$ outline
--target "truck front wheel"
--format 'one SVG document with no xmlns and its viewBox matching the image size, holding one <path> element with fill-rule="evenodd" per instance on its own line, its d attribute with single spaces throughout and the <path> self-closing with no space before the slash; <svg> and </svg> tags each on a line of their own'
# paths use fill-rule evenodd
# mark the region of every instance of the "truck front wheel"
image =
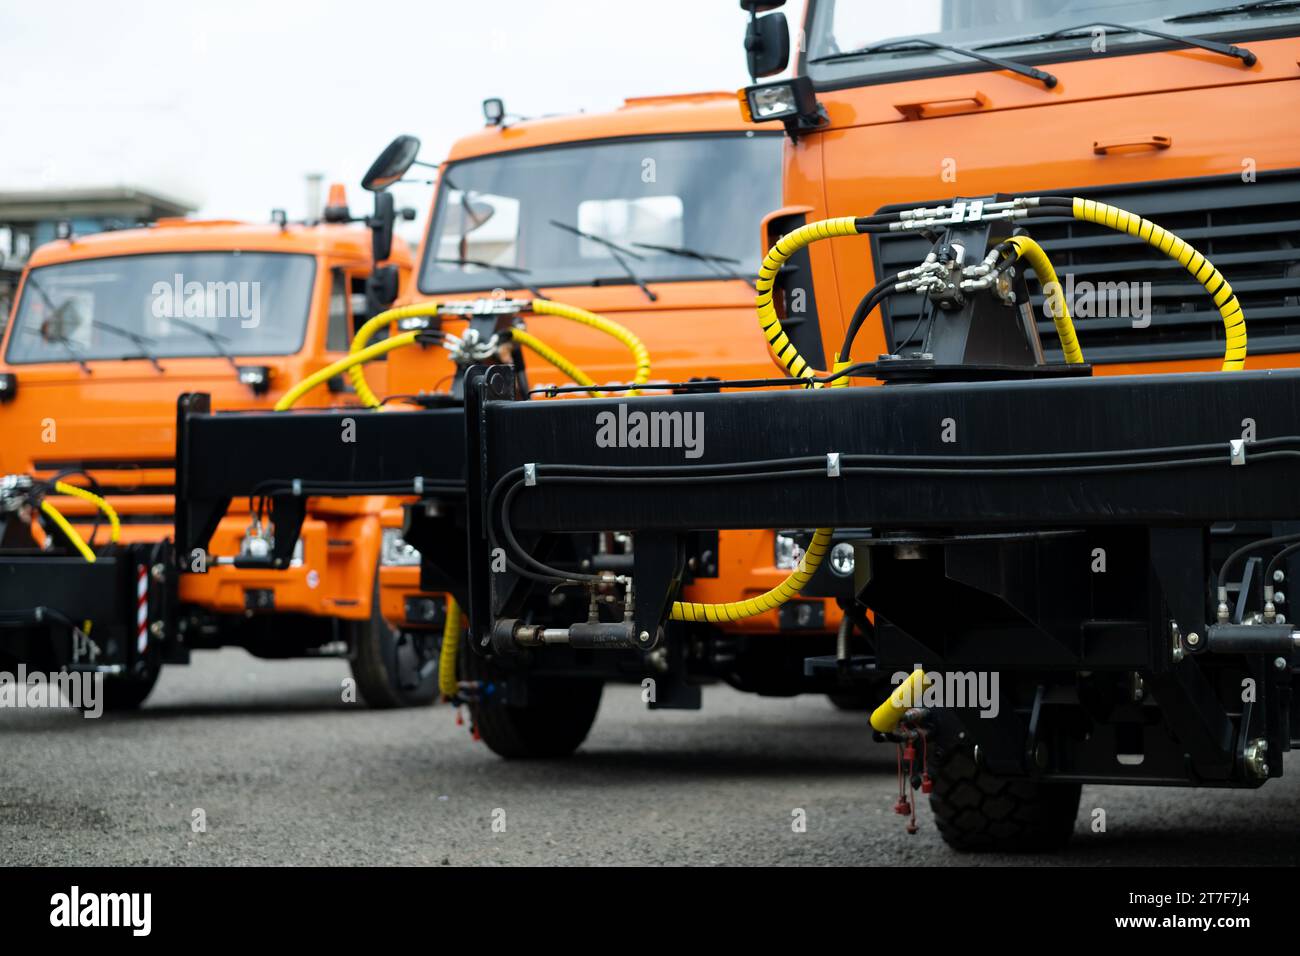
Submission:
<svg viewBox="0 0 1300 956">
<path fill-rule="evenodd" d="M 437 668 L 439 635 L 431 631 L 405 631 L 391 626 L 381 615 L 377 588 L 372 603 L 371 619 L 351 624 L 351 671 L 362 697 L 371 708 L 384 709 L 431 705 L 437 697 Z"/>
<path fill-rule="evenodd" d="M 137 710 L 151 693 L 157 681 L 161 668 L 160 664 L 154 663 L 143 668 L 141 672 L 127 675 L 108 675 L 104 678 L 103 689 L 103 706 L 105 711 L 114 712 Z"/>
<path fill-rule="evenodd" d="M 466 678 L 479 684 L 479 699 L 470 705 L 471 715 L 479 735 L 493 752 L 506 759 L 556 759 L 570 756 L 585 740 L 595 720 L 603 690 L 602 681 L 581 678 L 529 678 L 526 707 L 512 706 L 505 701 L 504 682 L 514 679 L 527 679 L 521 674 L 513 674 L 493 665 L 466 647 L 461 647 L 462 672 Z"/>
<path fill-rule="evenodd" d="M 998 777 L 979 766 L 971 748 L 963 746 L 946 750 L 942 757 L 933 761 L 934 783 L 930 804 L 940 835 L 947 844 L 957 850 L 979 852 L 1043 852 L 1064 848 L 1072 833 L 1082 790 L 1079 784 L 1047 783 L 1024 778 Z"/>
</svg>

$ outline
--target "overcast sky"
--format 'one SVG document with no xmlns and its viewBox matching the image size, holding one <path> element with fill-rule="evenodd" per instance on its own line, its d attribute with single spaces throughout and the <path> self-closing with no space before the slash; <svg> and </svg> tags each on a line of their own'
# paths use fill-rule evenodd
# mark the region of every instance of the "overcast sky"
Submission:
<svg viewBox="0 0 1300 956">
<path fill-rule="evenodd" d="M 239 0 L 192 4 L 161 0 L 56 0 L 43 3 L 8 3 L 0 11 L 0 190 L 131 183 L 195 202 L 203 215 L 264 219 L 275 206 L 303 216 L 306 201 L 305 174 L 311 170 L 347 184 L 354 212 L 368 210 L 358 179 L 383 145 L 400 131 L 421 137 L 424 158 L 439 160 L 453 140 L 481 126 L 481 99 L 501 95 L 510 111 L 526 115 L 615 108 L 625 96 L 737 88 L 747 82 L 742 43 L 746 17 L 736 0 L 437 0 L 424 2 L 348 3 L 341 0 Z M 424 213 L 431 196 L 427 188 L 403 185 L 396 197 Z M 797 25 L 803 2 L 792 0 L 786 13 Z"/>
</svg>

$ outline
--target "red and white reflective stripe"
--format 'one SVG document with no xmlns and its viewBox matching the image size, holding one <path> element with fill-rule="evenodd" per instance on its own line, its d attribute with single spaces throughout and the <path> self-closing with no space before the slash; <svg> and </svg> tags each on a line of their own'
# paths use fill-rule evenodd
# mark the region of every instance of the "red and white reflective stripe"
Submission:
<svg viewBox="0 0 1300 956">
<path fill-rule="evenodd" d="M 148 568 L 142 565 L 138 568 L 137 585 L 137 624 L 138 628 L 137 645 L 137 652 L 142 655 L 146 652 L 148 641 Z"/>
</svg>

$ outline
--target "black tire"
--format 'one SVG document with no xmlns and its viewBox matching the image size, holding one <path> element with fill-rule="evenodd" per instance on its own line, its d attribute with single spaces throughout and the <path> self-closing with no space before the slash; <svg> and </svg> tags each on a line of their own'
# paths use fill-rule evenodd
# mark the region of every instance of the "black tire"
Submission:
<svg viewBox="0 0 1300 956">
<path fill-rule="evenodd" d="M 369 707 L 377 710 L 431 705 L 438 698 L 437 665 L 441 635 L 432 631 L 404 631 L 391 627 L 382 617 L 376 581 L 376 592 L 372 600 L 372 614 L 369 621 L 355 623 L 351 628 L 351 671 L 362 697 Z"/>
<path fill-rule="evenodd" d="M 948 749 L 941 759 L 932 762 L 934 788 L 930 796 L 930 805 L 941 837 L 953 849 L 974 852 L 1045 852 L 1062 849 L 1068 842 L 1073 831 L 1081 794 L 1080 784 L 1044 783 L 1024 778 L 999 777 L 978 766 L 970 748 Z"/>
<path fill-rule="evenodd" d="M 142 674 L 120 675 L 106 675 L 103 682 L 102 699 L 104 712 L 120 712 L 138 709 L 148 697 L 156 684 L 162 665 L 155 664 L 146 668 Z"/>
<path fill-rule="evenodd" d="M 487 694 L 479 701 L 470 704 L 471 717 L 481 738 L 494 753 L 506 759 L 557 759 L 571 756 L 586 738 L 594 722 L 604 687 L 601 681 L 578 678 L 531 678 L 528 685 L 528 706 L 522 707 L 508 706 L 499 695 Z M 460 653 L 462 675 L 468 680 L 478 681 L 485 688 L 490 684 L 499 685 L 512 677 L 462 645 Z"/>
</svg>

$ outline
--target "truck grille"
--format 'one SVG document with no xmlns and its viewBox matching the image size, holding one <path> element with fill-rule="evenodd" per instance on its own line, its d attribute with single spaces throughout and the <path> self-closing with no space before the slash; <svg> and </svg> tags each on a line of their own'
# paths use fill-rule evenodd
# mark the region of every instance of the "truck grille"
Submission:
<svg viewBox="0 0 1300 956">
<path fill-rule="evenodd" d="M 1300 169 L 1259 174 L 1256 182 L 1244 183 L 1240 176 L 1043 191 L 1043 195 L 1081 196 L 1102 200 L 1143 216 L 1176 233 L 1205 254 L 1228 279 L 1245 312 L 1251 354 L 1300 352 Z M 1140 241 L 1085 222 L 1049 220 L 1032 220 L 1028 228 L 1049 254 L 1063 285 L 1071 275 L 1075 283 L 1150 283 L 1150 326 L 1135 328 L 1131 315 L 1076 317 L 1075 327 L 1087 361 L 1096 364 L 1219 357 L 1225 348 L 1223 322 L 1206 292 L 1180 265 Z M 931 245 L 919 235 L 886 235 L 872 238 L 878 278 L 919 264 Z M 895 348 L 919 346 L 920 296 L 910 294 L 889 299 L 885 307 L 891 336 L 906 335 L 910 342 L 892 341 Z M 1031 273 L 1029 284 L 1048 361 L 1062 362 L 1053 325 L 1043 312 L 1041 288 Z M 952 196 L 885 207 L 881 211 L 942 203 Z"/>
<path fill-rule="evenodd" d="M 98 492 L 119 508 L 119 516 L 122 524 L 171 524 L 174 518 L 170 502 L 174 493 L 174 461 L 170 459 L 44 459 L 33 461 L 34 476 L 47 481 L 59 473 L 71 470 L 90 473 L 95 479 Z M 141 510 L 123 505 L 125 500 L 143 496 L 166 496 L 170 506 L 165 510 Z M 75 483 L 84 484 L 79 475 L 70 479 Z"/>
</svg>

